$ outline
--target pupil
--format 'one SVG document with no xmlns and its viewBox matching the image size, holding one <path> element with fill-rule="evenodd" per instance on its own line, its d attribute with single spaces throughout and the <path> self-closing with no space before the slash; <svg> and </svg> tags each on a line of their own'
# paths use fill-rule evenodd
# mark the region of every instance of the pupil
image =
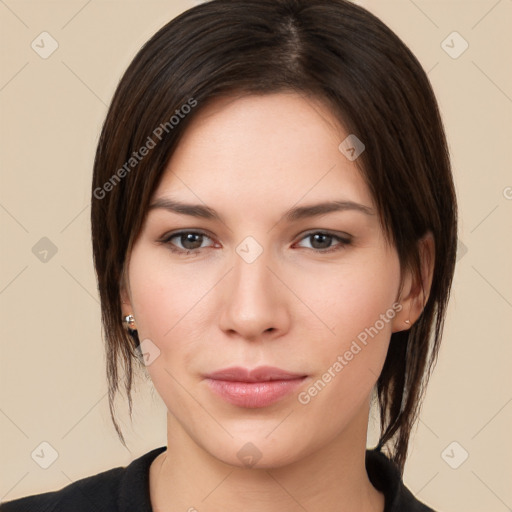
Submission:
<svg viewBox="0 0 512 512">
<path fill-rule="evenodd" d="M 195 249 L 200 247 L 202 242 L 202 235 L 199 234 L 189 233 L 190 234 L 182 235 L 182 243 L 185 249 Z M 199 243 L 198 244 L 198 239 L 194 240 L 194 236 L 195 237 L 199 239 Z M 193 246 L 187 246 L 187 243 L 189 243 Z"/>
<path fill-rule="evenodd" d="M 329 235 L 319 234 L 315 234 L 314 236 L 313 234 L 314 241 L 320 241 L 320 244 L 322 244 L 322 241 L 327 243 L 325 247 L 315 247 L 313 243 L 313 246 L 316 248 L 328 248 L 330 244 L 330 241 L 332 237 Z"/>
</svg>

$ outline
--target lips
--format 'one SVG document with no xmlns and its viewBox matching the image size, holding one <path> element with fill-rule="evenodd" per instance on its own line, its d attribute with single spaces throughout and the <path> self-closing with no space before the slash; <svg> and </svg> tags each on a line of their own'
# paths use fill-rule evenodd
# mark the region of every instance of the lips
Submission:
<svg viewBox="0 0 512 512">
<path fill-rule="evenodd" d="M 300 386 L 308 375 L 291 372 L 276 367 L 262 366 L 251 370 L 240 367 L 231 367 L 211 373 L 205 376 L 206 381 L 211 391 L 220 396 L 226 401 L 234 405 L 247 408 L 259 408 L 268 406 L 282 399 Z"/>
<path fill-rule="evenodd" d="M 292 373 L 275 367 L 267 366 L 262 366 L 251 370 L 241 367 L 234 367 L 228 368 L 208 374 L 207 377 L 211 379 L 238 382 L 260 382 L 280 380 L 290 380 L 306 376 L 304 374 Z"/>
</svg>

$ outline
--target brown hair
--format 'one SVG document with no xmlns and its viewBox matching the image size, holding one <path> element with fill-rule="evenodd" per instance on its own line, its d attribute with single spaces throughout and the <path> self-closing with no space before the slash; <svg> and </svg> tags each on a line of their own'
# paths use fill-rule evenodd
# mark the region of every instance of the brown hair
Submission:
<svg viewBox="0 0 512 512">
<path fill-rule="evenodd" d="M 110 411 L 115 428 L 124 446 L 124 438 L 115 418 L 114 398 L 119 388 L 119 364 L 125 369 L 124 383 L 132 416 L 133 364 L 143 367 L 136 353 L 137 334 L 131 339 L 122 324 L 120 286 L 128 256 L 142 226 L 150 200 L 169 159 L 191 120 L 215 97 L 293 91 L 327 101 L 345 129 L 363 141 L 366 148 L 357 161 L 376 204 L 386 236 L 396 248 L 402 268 L 411 268 L 419 276 L 418 240 L 429 231 L 435 240 L 435 263 L 432 286 L 422 314 L 410 330 L 392 334 L 388 353 L 377 387 L 382 432 L 377 448 L 385 447 L 403 472 L 411 430 L 418 415 L 425 387 L 437 356 L 454 271 L 456 252 L 457 211 L 448 150 L 438 106 L 426 73 L 405 44 L 373 14 L 345 0 L 214 0 L 184 12 L 160 29 L 140 50 L 127 69 L 116 90 L 101 133 L 94 164 L 91 213 L 94 262 L 98 280 L 107 359 Z M 151 146 L 143 158 L 141 148 Z"/>
</svg>

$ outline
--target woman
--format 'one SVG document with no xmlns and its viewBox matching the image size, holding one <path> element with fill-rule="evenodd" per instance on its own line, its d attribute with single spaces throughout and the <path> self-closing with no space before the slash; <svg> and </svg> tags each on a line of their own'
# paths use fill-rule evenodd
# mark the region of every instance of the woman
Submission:
<svg viewBox="0 0 512 512">
<path fill-rule="evenodd" d="M 439 346 L 455 263 L 457 222 L 456 202 L 445 136 L 436 101 L 425 72 L 406 46 L 376 16 L 344 0 L 215 0 L 189 10 L 167 24 L 140 50 L 121 80 L 110 107 L 97 149 L 92 188 L 92 239 L 105 334 L 112 420 L 124 444 L 113 406 L 122 368 L 130 407 L 133 372 L 144 368 L 167 407 L 167 445 L 153 450 L 128 465 L 86 478 L 57 491 L 4 503 L 2 510 L 214 511 L 432 511 L 413 496 L 401 480 L 411 432 Z M 366 450 L 369 411 L 374 405 L 380 414 L 381 436 L 375 449 Z"/>
</svg>

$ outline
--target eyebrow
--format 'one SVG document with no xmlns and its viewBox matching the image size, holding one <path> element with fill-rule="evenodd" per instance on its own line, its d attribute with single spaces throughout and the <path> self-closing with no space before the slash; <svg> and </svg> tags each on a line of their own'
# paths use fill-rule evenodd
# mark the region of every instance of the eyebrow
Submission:
<svg viewBox="0 0 512 512">
<path fill-rule="evenodd" d="M 289 223 L 303 219 L 340 211 L 354 211 L 362 213 L 366 215 L 375 215 L 374 210 L 370 207 L 352 201 L 343 200 L 339 201 L 330 201 L 306 206 L 294 207 L 285 212 L 282 218 Z M 200 218 L 223 221 L 220 215 L 213 209 L 207 206 L 198 204 L 187 204 L 168 198 L 161 198 L 156 200 L 149 206 L 149 210 L 162 209 L 179 214 Z"/>
</svg>

